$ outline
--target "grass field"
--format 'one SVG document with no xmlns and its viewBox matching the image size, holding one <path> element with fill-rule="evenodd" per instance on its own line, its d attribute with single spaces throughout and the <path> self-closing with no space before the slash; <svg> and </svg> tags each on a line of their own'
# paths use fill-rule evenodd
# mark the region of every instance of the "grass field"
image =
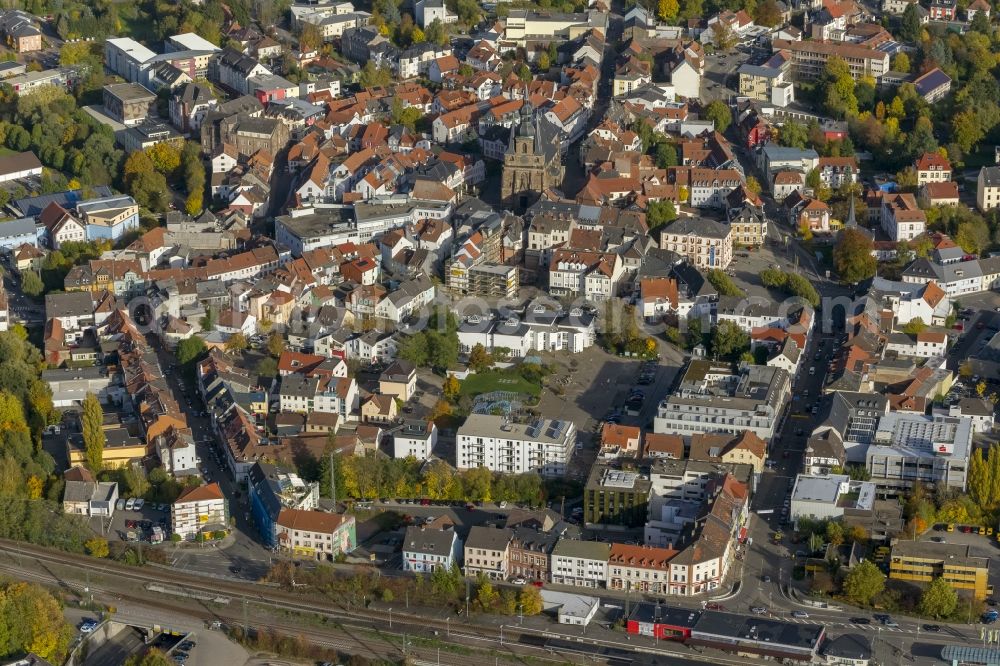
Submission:
<svg viewBox="0 0 1000 666">
<path fill-rule="evenodd" d="M 491 371 L 471 375 L 461 383 L 461 394 L 473 397 L 477 395 L 494 391 L 508 391 L 529 394 L 533 396 L 538 396 L 541 389 L 540 385 L 528 381 L 515 372 L 505 371 Z"/>
</svg>

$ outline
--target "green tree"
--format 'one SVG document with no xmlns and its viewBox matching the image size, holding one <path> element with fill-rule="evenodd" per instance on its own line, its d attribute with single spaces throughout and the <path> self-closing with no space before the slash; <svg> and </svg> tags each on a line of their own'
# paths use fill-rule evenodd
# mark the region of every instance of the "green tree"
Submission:
<svg viewBox="0 0 1000 666">
<path fill-rule="evenodd" d="M 411 363 L 416 367 L 422 368 L 427 367 L 429 363 L 430 353 L 426 336 L 424 332 L 418 332 L 403 339 L 400 345 L 397 353 L 398 357 Z"/>
<path fill-rule="evenodd" d="M 819 189 L 822 185 L 821 175 L 818 168 L 814 168 L 808 172 L 806 176 L 806 185 L 815 191 Z"/>
<path fill-rule="evenodd" d="M 518 595 L 519 610 L 526 616 L 539 615 L 543 610 L 543 603 L 539 589 L 534 586 L 527 586 L 522 588 Z"/>
<path fill-rule="evenodd" d="M 748 192 L 754 195 L 759 195 L 762 190 L 761 184 L 759 182 L 753 175 L 747 177 L 745 186 Z"/>
<path fill-rule="evenodd" d="M 989 227 L 983 218 L 975 217 L 959 224 L 955 237 L 955 241 L 962 249 L 971 254 L 978 254 L 985 250 L 991 244 L 991 236 Z"/>
<path fill-rule="evenodd" d="M 730 125 L 732 120 L 732 114 L 727 104 L 720 100 L 714 100 L 706 106 L 704 113 L 704 117 L 709 120 L 713 121 L 715 125 L 715 130 L 723 135 Z"/>
<path fill-rule="evenodd" d="M 285 341 L 281 334 L 274 330 L 268 337 L 267 344 L 267 350 L 270 355 L 275 358 L 279 358 L 285 349 Z"/>
<path fill-rule="evenodd" d="M 469 358 L 469 367 L 478 373 L 484 372 L 493 366 L 493 359 L 483 345 L 477 343 L 471 350 Z"/>
<path fill-rule="evenodd" d="M 658 0 L 657 11 L 657 15 L 660 21 L 667 23 L 673 23 L 677 18 L 680 8 L 677 0 Z"/>
<path fill-rule="evenodd" d="M 176 354 L 178 363 L 182 365 L 186 365 L 198 359 L 207 349 L 204 340 L 196 335 L 182 340 L 177 344 Z"/>
<path fill-rule="evenodd" d="M 672 143 L 667 140 L 657 142 L 655 150 L 656 163 L 658 168 L 664 169 L 678 165 L 677 149 Z"/>
<path fill-rule="evenodd" d="M 717 269 L 710 269 L 707 275 L 708 280 L 721 296 L 741 296 L 745 294 L 729 277 L 724 271 Z"/>
<path fill-rule="evenodd" d="M 278 371 L 276 358 L 266 357 L 257 362 L 256 371 L 259 376 L 270 378 L 277 376 Z"/>
<path fill-rule="evenodd" d="M 678 215 L 675 207 L 672 201 L 665 199 L 663 200 L 650 202 L 647 207 L 647 224 L 651 232 L 670 223 L 677 219 Z"/>
<path fill-rule="evenodd" d="M 978 504 L 982 506 L 989 506 L 990 500 L 990 483 L 989 474 L 986 461 L 983 456 L 983 448 L 975 447 L 971 456 L 970 461 L 968 475 L 968 490 L 971 498 Z"/>
<path fill-rule="evenodd" d="M 428 42 L 442 46 L 447 45 L 449 41 L 449 37 L 446 28 L 440 19 L 434 19 L 430 25 L 426 27 L 425 37 Z"/>
<path fill-rule="evenodd" d="M 737 358 L 745 351 L 749 350 L 750 344 L 750 336 L 733 321 L 723 321 L 712 330 L 711 346 L 713 353 L 719 357 L 731 360 Z"/>
<path fill-rule="evenodd" d="M 917 317 L 912 319 L 903 326 L 901 330 L 904 333 L 911 335 L 916 335 L 923 331 L 927 328 L 927 324 L 919 317 Z"/>
<path fill-rule="evenodd" d="M 482 610 L 487 611 L 492 610 L 500 598 L 492 583 L 487 579 L 483 579 L 478 582 L 476 593 L 476 603 Z"/>
<path fill-rule="evenodd" d="M 803 124 L 790 120 L 781 125 L 777 139 L 779 144 L 783 146 L 804 149 L 808 144 L 809 138 L 807 129 Z"/>
<path fill-rule="evenodd" d="M 831 520 L 827 522 L 825 532 L 827 541 L 834 546 L 839 546 L 844 542 L 845 536 L 843 526 L 839 523 Z"/>
<path fill-rule="evenodd" d="M 531 71 L 527 64 L 521 63 L 517 68 L 516 72 L 518 77 L 524 82 L 527 83 L 531 82 L 533 78 Z"/>
<path fill-rule="evenodd" d="M 788 276 L 789 275 L 777 268 L 769 267 L 762 270 L 759 275 L 762 285 L 768 288 L 783 288 L 786 284 Z"/>
<path fill-rule="evenodd" d="M 857 605 L 869 605 L 873 599 L 885 589 L 885 576 L 871 560 L 863 560 L 848 573 L 844 581 L 843 590 L 846 597 L 853 603 Z"/>
<path fill-rule="evenodd" d="M 96 558 L 106 558 L 109 554 L 109 545 L 107 540 L 99 537 L 95 537 L 85 542 L 85 547 L 89 555 Z"/>
<path fill-rule="evenodd" d="M 548 56 L 547 52 L 542 52 L 538 55 L 536 63 L 537 67 L 540 72 L 548 72 L 551 66 L 551 62 Z"/>
<path fill-rule="evenodd" d="M 922 30 L 920 11 L 915 5 L 909 4 L 903 14 L 900 29 L 900 36 L 904 42 L 915 44 L 920 42 Z"/>
<path fill-rule="evenodd" d="M 27 270 L 21 273 L 22 283 L 22 290 L 26 295 L 34 297 L 40 296 L 44 291 L 44 285 L 40 277 L 36 271 L 32 270 Z"/>
<path fill-rule="evenodd" d="M 988 478 L 990 486 L 989 502 L 988 507 L 995 507 L 1000 505 L 1000 445 L 995 444 L 990 447 L 987 460 L 988 468 Z"/>
<path fill-rule="evenodd" d="M 936 577 L 921 595 L 918 608 L 921 614 L 935 618 L 943 618 L 948 617 L 955 611 L 958 601 L 957 591 L 942 577 Z"/>
<path fill-rule="evenodd" d="M 837 240 L 833 250 L 833 257 L 834 267 L 842 281 L 850 283 L 856 283 L 869 278 L 876 274 L 877 262 L 872 253 L 873 246 L 871 239 L 858 229 L 847 228 L 839 232 Z"/>
<path fill-rule="evenodd" d="M 765 0 L 758 4 L 754 13 L 754 20 L 756 24 L 768 27 L 775 27 L 781 24 L 783 20 L 783 15 L 781 9 L 775 0 Z"/>
<path fill-rule="evenodd" d="M 893 69 L 896 71 L 909 73 L 911 69 L 911 64 L 909 58 L 905 52 L 900 52 L 895 58 L 893 62 Z"/>
<path fill-rule="evenodd" d="M 243 333 L 238 332 L 231 335 L 225 342 L 225 348 L 227 352 L 234 353 L 239 353 L 245 350 L 249 347 L 248 341 Z"/>
<path fill-rule="evenodd" d="M 82 434 L 85 450 L 85 457 L 88 467 L 96 473 L 102 469 L 103 449 L 106 443 L 106 437 L 103 427 L 103 410 L 96 396 L 88 391 L 82 403 Z"/>
</svg>

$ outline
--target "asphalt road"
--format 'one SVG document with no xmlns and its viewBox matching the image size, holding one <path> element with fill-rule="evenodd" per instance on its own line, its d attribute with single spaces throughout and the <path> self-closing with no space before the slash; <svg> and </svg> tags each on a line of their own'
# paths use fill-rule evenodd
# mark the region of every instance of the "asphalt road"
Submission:
<svg viewBox="0 0 1000 666">
<path fill-rule="evenodd" d="M 130 656 L 139 652 L 144 643 L 141 632 L 132 627 L 128 626 L 121 630 L 118 634 L 95 651 L 83 662 L 83 666 L 120 666 Z"/>
</svg>

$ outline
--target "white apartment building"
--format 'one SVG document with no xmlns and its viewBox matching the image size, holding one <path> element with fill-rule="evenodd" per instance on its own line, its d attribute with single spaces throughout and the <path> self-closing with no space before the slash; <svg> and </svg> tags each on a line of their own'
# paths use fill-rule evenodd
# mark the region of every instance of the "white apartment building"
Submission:
<svg viewBox="0 0 1000 666">
<path fill-rule="evenodd" d="M 654 432 L 660 434 L 677 434 L 689 436 L 695 433 L 726 432 L 738 434 L 748 430 L 767 442 L 774 436 L 780 415 L 790 397 L 790 381 L 788 373 L 780 368 L 754 366 L 735 374 L 729 365 L 717 364 L 704 360 L 695 360 L 690 363 L 678 388 L 660 403 L 654 422 Z"/>
<path fill-rule="evenodd" d="M 515 474 L 537 472 L 546 477 L 559 477 L 564 475 L 573 452 L 577 434 L 575 425 L 569 421 L 539 419 L 528 424 L 513 423 L 505 417 L 486 414 L 471 414 L 458 430 L 456 442 L 456 468 L 461 469 L 484 467 L 492 471 Z"/>
<path fill-rule="evenodd" d="M 593 588 L 603 587 L 606 583 L 611 545 L 607 542 L 581 541 L 563 538 L 555 546 L 551 554 L 551 583 Z"/>
<path fill-rule="evenodd" d="M 410 457 L 422 461 L 430 458 L 438 439 L 438 430 L 433 421 L 407 421 L 401 427 L 393 432 L 393 457 L 398 459 Z"/>
<path fill-rule="evenodd" d="M 228 530 L 229 526 L 227 502 L 218 483 L 212 483 L 202 486 L 189 488 L 182 492 L 171 506 L 171 527 L 173 534 L 177 534 L 184 540 L 194 540 L 201 532 Z"/>
<path fill-rule="evenodd" d="M 596 338 L 593 315 L 575 308 L 564 314 L 550 310 L 539 305 L 528 309 L 521 315 L 511 314 L 505 317 L 498 313 L 483 316 L 471 315 L 459 327 L 458 334 L 460 349 L 466 354 L 479 343 L 490 352 L 497 348 L 509 348 L 511 357 L 520 358 L 539 351 L 565 351 L 571 353 L 579 353 L 593 345 Z"/>
</svg>

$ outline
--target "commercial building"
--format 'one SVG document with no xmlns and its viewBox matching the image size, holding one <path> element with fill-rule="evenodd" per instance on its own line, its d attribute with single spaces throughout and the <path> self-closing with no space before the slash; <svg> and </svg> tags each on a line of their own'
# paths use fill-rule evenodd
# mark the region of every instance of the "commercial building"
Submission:
<svg viewBox="0 0 1000 666">
<path fill-rule="evenodd" d="M 607 569 L 611 546 L 608 542 L 584 541 L 563 538 L 557 542 L 551 553 L 550 575 L 552 583 L 582 587 L 597 588 L 604 586 L 607 580 Z"/>
<path fill-rule="evenodd" d="M 536 471 L 546 477 L 559 477 L 564 475 L 573 452 L 576 439 L 576 426 L 569 421 L 539 419 L 526 424 L 512 422 L 506 417 L 487 414 L 471 414 L 457 432 L 456 447 L 456 468 L 461 469 L 484 467 L 492 471 L 516 474 Z"/>
<path fill-rule="evenodd" d="M 865 454 L 866 468 L 882 494 L 905 493 L 917 482 L 934 485 L 941 485 L 961 491 L 965 491 L 969 459 L 972 450 L 973 420 L 967 417 L 933 416 L 899 412 L 891 412 L 881 418 L 871 444 Z"/>
<path fill-rule="evenodd" d="M 745 657 L 750 656 L 812 663 L 824 639 L 825 629 L 824 625 L 806 623 L 802 624 L 782 621 L 754 615 L 740 615 L 726 612 L 706 610 L 701 613 L 686 644 L 708 647 L 738 654 Z"/>
<path fill-rule="evenodd" d="M 66 480 L 63 498 L 63 509 L 65 513 L 89 516 L 112 516 L 118 496 L 118 484 L 114 482 L 99 482 L 91 480 L 84 481 Z"/>
<path fill-rule="evenodd" d="M 845 510 L 854 509 L 871 511 L 874 507 L 876 488 L 874 483 L 851 480 L 849 476 L 840 474 L 816 475 L 799 474 L 796 478 L 791 497 L 790 518 L 794 521 L 803 518 L 820 521 L 830 519 L 837 520 L 843 517 Z"/>
<path fill-rule="evenodd" d="M 626 630 L 629 634 L 644 636 L 654 636 L 661 640 L 673 640 L 682 642 L 688 640 L 702 613 L 696 610 L 668 606 L 657 603 L 640 602 L 635 605 L 626 621 Z"/>
<path fill-rule="evenodd" d="M 767 442 L 773 437 L 779 418 L 790 397 L 790 377 L 784 369 L 761 366 L 752 366 L 734 372 L 731 366 L 698 359 L 690 362 L 677 389 L 659 404 L 654 423 L 654 432 L 689 436 L 695 433 L 724 432 L 737 434 L 748 430 Z"/>
<path fill-rule="evenodd" d="M 632 591 L 653 594 L 667 594 L 670 576 L 670 562 L 679 552 L 670 548 L 661 548 L 643 545 L 635 545 L 619 543 L 612 543 L 608 563 L 608 589 Z"/>
<path fill-rule="evenodd" d="M 13 154 L 0 158 L 0 182 L 5 182 L 22 179 L 31 176 L 42 176 L 42 165 L 38 157 L 31 151 Z"/>
<path fill-rule="evenodd" d="M 971 546 L 956 544 L 900 540 L 892 547 L 889 565 L 889 577 L 898 580 L 916 581 L 928 584 L 937 578 L 942 578 L 957 590 L 970 590 L 977 600 L 982 600 L 993 594 L 993 587 L 989 583 L 989 558 L 971 556 Z"/>
<path fill-rule="evenodd" d="M 595 464 L 592 468 L 584 492 L 584 521 L 589 524 L 606 525 L 615 525 L 632 528 L 645 525 L 651 486 L 650 480 L 637 472 L 613 468 L 603 464 Z"/>
</svg>

